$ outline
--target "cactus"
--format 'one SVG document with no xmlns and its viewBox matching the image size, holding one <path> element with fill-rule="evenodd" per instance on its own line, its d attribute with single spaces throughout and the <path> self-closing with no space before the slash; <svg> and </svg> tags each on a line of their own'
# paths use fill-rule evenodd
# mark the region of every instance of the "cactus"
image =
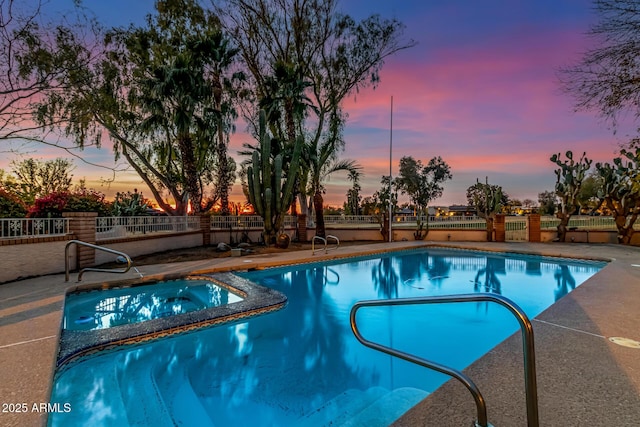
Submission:
<svg viewBox="0 0 640 427">
<path fill-rule="evenodd" d="M 556 217 L 560 219 L 560 223 L 557 227 L 558 233 L 558 240 L 564 242 L 566 238 L 567 227 L 571 217 L 579 207 L 577 202 L 581 187 L 583 182 L 586 177 L 586 173 L 590 168 L 592 161 L 586 157 L 586 153 L 583 153 L 580 159 L 576 162 L 571 151 L 567 151 L 566 156 L 568 160 L 562 161 L 559 154 L 555 154 L 549 159 L 560 167 L 554 171 L 557 178 L 555 188 L 555 193 L 561 200 L 560 208 L 556 213 Z"/>
<path fill-rule="evenodd" d="M 625 150 L 621 150 L 621 156 L 613 159 L 613 166 L 608 163 L 597 163 L 596 168 L 604 183 L 603 187 L 599 192 L 598 196 L 613 215 L 618 231 L 618 243 L 629 244 L 634 233 L 634 224 L 640 212 L 640 148 L 633 153 Z"/>
<path fill-rule="evenodd" d="M 467 189 L 467 197 L 468 203 L 476 208 L 477 215 L 485 219 L 486 223 L 487 241 L 493 241 L 494 216 L 501 211 L 503 205 L 509 197 L 503 193 L 502 187 L 497 185 L 490 185 L 486 176 L 484 185 L 477 180 L 475 184 Z"/>
<path fill-rule="evenodd" d="M 285 215 L 293 201 L 295 179 L 299 168 L 303 139 L 300 137 L 295 140 L 291 159 L 288 164 L 284 164 L 283 153 L 278 153 L 272 160 L 271 151 L 271 139 L 266 130 L 266 113 L 261 110 L 259 120 L 259 150 L 253 151 L 251 164 L 247 169 L 247 175 L 249 199 L 256 213 L 262 217 L 264 221 L 263 237 L 266 244 L 275 243 L 276 235 L 282 228 Z M 283 184 L 283 173 L 286 177 Z"/>
</svg>

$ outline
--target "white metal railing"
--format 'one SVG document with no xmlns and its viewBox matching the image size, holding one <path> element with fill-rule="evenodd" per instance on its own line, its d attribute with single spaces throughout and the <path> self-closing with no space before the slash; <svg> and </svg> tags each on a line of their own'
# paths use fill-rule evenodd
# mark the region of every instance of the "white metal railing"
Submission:
<svg viewBox="0 0 640 427">
<path fill-rule="evenodd" d="M 241 229 L 262 229 L 264 226 L 263 218 L 257 215 L 240 215 L 236 216 L 211 216 L 211 230 L 220 230 L 231 229 L 236 230 Z M 288 215 L 285 216 L 283 224 L 285 228 L 291 228 L 296 226 L 297 220 L 297 216 Z"/>
<path fill-rule="evenodd" d="M 69 219 L 65 218 L 2 218 L 0 221 L 0 238 L 24 238 L 43 237 L 64 235 L 69 233 Z"/>
<path fill-rule="evenodd" d="M 568 226 L 570 228 L 575 227 L 579 229 L 598 230 L 617 230 L 614 218 L 610 216 L 599 216 L 575 215 L 570 218 Z M 541 229 L 555 229 L 560 222 L 560 220 L 553 216 L 543 216 L 541 219 Z M 640 223 L 636 222 L 634 225 L 634 229 L 640 229 Z"/>
<path fill-rule="evenodd" d="M 324 220 L 325 224 L 377 224 L 378 220 L 376 216 L 370 215 L 324 215 Z"/>
<path fill-rule="evenodd" d="M 176 233 L 195 231 L 200 230 L 200 218 L 197 216 L 134 216 L 130 217 L 100 217 L 96 218 L 96 240 L 102 240 L 129 237 L 143 234 Z"/>
</svg>

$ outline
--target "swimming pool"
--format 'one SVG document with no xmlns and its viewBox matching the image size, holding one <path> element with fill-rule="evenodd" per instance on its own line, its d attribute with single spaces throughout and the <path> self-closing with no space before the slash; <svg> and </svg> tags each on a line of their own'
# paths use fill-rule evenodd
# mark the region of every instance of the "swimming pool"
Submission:
<svg viewBox="0 0 640 427">
<path fill-rule="evenodd" d="M 385 426 L 449 378 L 363 347 L 354 338 L 349 327 L 349 310 L 357 300 L 480 292 L 497 292 L 515 301 L 532 318 L 602 268 L 604 263 L 429 248 L 380 256 L 243 273 L 243 277 L 287 294 L 289 304 L 282 310 L 246 320 L 95 354 L 65 365 L 56 373 L 51 402 L 70 403 L 73 411 L 49 415 L 49 425 L 217 425 L 322 425 L 347 421 Z M 364 337 L 462 370 L 519 328 L 515 319 L 502 307 L 481 303 L 362 309 L 357 319 Z"/>
</svg>

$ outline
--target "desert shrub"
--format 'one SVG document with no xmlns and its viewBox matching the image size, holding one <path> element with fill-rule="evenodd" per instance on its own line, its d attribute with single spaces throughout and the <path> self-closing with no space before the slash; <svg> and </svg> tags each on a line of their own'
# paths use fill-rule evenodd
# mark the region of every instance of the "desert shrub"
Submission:
<svg viewBox="0 0 640 427">
<path fill-rule="evenodd" d="M 128 192 L 118 192 L 115 197 L 112 207 L 112 216 L 141 216 L 147 214 L 147 209 L 149 206 L 149 201 L 142 196 L 142 193 L 138 193 L 134 188 L 134 192 L 126 191 Z"/>
</svg>

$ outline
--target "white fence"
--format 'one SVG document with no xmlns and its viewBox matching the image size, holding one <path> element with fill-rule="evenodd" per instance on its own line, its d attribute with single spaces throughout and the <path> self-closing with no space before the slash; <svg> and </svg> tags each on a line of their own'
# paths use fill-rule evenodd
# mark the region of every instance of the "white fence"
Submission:
<svg viewBox="0 0 640 427">
<path fill-rule="evenodd" d="M 103 240 L 130 237 L 143 234 L 176 233 L 195 231 L 199 230 L 201 220 L 196 216 L 171 217 L 167 216 L 139 216 L 135 217 L 96 217 L 96 239 Z M 69 234 L 69 218 L 6 218 L 0 220 L 0 239 L 57 236 Z M 455 229 L 480 230 L 485 228 L 485 220 L 476 216 L 430 216 L 428 222 L 429 229 Z M 256 215 L 241 215 L 239 216 L 211 216 L 211 230 L 246 230 L 263 228 L 263 219 Z M 379 226 L 379 217 L 372 215 L 325 215 L 324 219 L 327 226 L 363 227 L 368 228 Z M 570 220 L 568 227 L 587 230 L 616 230 L 614 218 L 606 216 L 573 216 Z M 514 240 L 523 240 L 525 233 L 526 217 L 508 217 L 505 226 L 507 234 L 513 234 Z M 415 226 L 418 217 L 412 216 L 394 216 L 393 227 Z M 546 230 L 555 229 L 560 221 L 552 216 L 541 217 L 541 229 Z M 286 216 L 284 223 L 285 228 L 294 228 L 298 219 L 294 216 Z M 640 230 L 640 222 L 633 227 Z M 421 217 L 423 222 L 427 218 Z"/>
<path fill-rule="evenodd" d="M 211 216 L 211 230 L 237 230 L 260 229 L 264 228 L 264 222 L 261 216 L 255 215 L 241 215 L 237 216 Z M 287 228 L 295 227 L 298 217 L 287 215 L 284 220 L 284 227 Z"/>
<path fill-rule="evenodd" d="M 580 216 L 571 216 L 568 226 L 569 228 L 573 228 L 593 230 L 617 230 L 614 218 L 610 216 L 594 216 L 580 215 Z M 551 216 L 541 217 L 541 229 L 551 229 L 556 228 L 560 221 L 558 218 Z M 634 229 L 636 230 L 640 229 L 640 223 L 636 222 L 634 225 Z"/>
<path fill-rule="evenodd" d="M 0 220 L 0 238 L 4 239 L 11 238 L 23 238 L 44 237 L 66 235 L 69 231 L 69 220 L 65 218 L 4 218 Z"/>
<path fill-rule="evenodd" d="M 96 217 L 96 240 L 103 240 L 123 238 L 143 235 L 176 233 L 182 233 L 200 230 L 200 218 L 196 216 L 181 216 L 177 217 L 165 216 L 134 216 L 130 217 Z"/>
</svg>

